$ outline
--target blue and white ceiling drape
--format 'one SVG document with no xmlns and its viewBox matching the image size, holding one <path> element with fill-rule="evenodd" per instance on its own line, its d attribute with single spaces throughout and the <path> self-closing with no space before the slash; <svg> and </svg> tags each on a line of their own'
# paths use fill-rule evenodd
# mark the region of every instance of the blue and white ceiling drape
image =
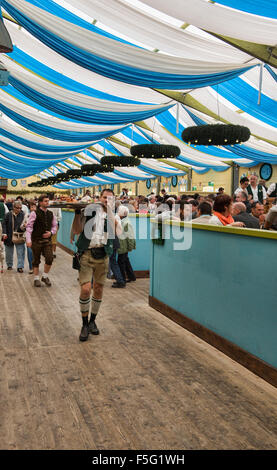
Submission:
<svg viewBox="0 0 277 470">
<path fill-rule="evenodd" d="M 10 73 L 9 86 L 0 88 L 0 176 L 15 178 L 38 174 L 44 177 L 90 162 L 99 162 L 102 155 L 129 155 L 129 147 L 134 144 L 150 142 L 178 145 L 182 153 L 177 159 L 160 162 L 143 160 L 138 168 L 120 168 L 112 173 L 63 183 L 62 187 L 74 187 L 130 181 L 184 173 L 189 166 L 200 173 L 208 170 L 225 171 L 232 160 L 242 166 L 253 166 L 262 161 L 275 163 L 277 158 L 276 141 L 276 71 L 268 65 L 264 66 L 262 89 L 259 90 L 260 62 L 249 55 L 201 31 L 197 27 L 220 34 L 260 44 L 274 45 L 277 41 L 277 23 L 272 2 L 243 2 L 243 7 L 235 0 L 209 3 L 204 0 L 178 0 L 174 2 L 147 0 L 135 4 L 130 0 L 79 0 L 77 7 L 74 0 L 1 0 L 0 5 L 15 21 L 4 20 L 14 45 L 14 52 L 2 55 L 1 60 Z M 215 115 L 230 122 L 248 126 L 253 134 L 247 145 L 219 148 L 194 147 L 186 145 L 181 139 L 181 131 L 189 125 L 218 122 L 210 115 Z M 169 90 L 185 93 L 208 110 L 208 114 L 185 105 L 178 108 L 178 119 L 174 92 L 166 96 Z M 182 28 L 184 21 L 194 26 Z M 260 92 L 260 104 L 256 101 Z M 171 166 L 178 162 L 178 168 Z"/>
</svg>

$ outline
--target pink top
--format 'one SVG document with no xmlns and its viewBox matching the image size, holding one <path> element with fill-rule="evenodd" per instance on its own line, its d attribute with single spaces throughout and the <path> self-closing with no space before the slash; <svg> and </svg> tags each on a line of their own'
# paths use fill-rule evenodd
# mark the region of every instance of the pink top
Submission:
<svg viewBox="0 0 277 470">
<path fill-rule="evenodd" d="M 34 211 L 32 211 L 29 216 L 26 228 L 26 243 L 30 243 L 31 241 L 31 237 L 33 230 L 33 226 L 36 219 L 36 212 Z M 53 217 L 51 231 L 52 235 L 54 235 L 56 233 L 57 229 L 57 223 L 56 218 L 53 214 Z"/>
</svg>

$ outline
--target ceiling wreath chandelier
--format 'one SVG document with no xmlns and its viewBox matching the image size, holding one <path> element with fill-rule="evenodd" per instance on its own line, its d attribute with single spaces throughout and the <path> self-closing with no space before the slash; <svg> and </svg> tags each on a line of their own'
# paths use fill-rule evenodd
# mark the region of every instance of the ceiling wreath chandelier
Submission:
<svg viewBox="0 0 277 470">
<path fill-rule="evenodd" d="M 101 158 L 101 165 L 106 165 L 111 168 L 116 167 L 134 167 L 139 166 L 141 162 L 138 158 L 134 157 L 126 156 L 105 156 Z"/>
<path fill-rule="evenodd" d="M 112 168 L 108 167 L 107 165 L 97 164 L 85 164 L 81 166 L 81 175 L 84 176 L 93 176 L 97 173 L 102 173 L 112 171 Z"/>
<path fill-rule="evenodd" d="M 165 158 L 177 158 L 180 154 L 180 149 L 178 146 L 158 144 L 142 144 L 136 145 L 131 147 L 130 151 L 133 156 L 141 158 L 152 158 L 156 159 Z"/>
<path fill-rule="evenodd" d="M 226 124 L 206 124 L 208 125 L 193 126 L 185 128 L 182 133 L 182 137 L 183 141 L 190 145 L 220 146 L 233 145 L 237 145 L 242 142 L 246 142 L 250 137 L 250 131 L 247 127 L 238 125 Z"/>
</svg>

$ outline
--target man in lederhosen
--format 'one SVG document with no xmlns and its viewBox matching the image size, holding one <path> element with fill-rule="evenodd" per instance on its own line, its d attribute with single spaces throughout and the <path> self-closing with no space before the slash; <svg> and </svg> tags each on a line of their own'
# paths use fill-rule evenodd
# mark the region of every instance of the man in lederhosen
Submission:
<svg viewBox="0 0 277 470">
<path fill-rule="evenodd" d="M 71 240 L 77 233 L 79 237 L 76 243 L 80 257 L 80 268 L 79 273 L 80 295 L 79 302 L 82 319 L 82 326 L 79 341 L 87 341 L 89 334 L 99 335 L 99 332 L 95 320 L 100 308 L 102 300 L 104 284 L 107 277 L 109 258 L 113 251 L 113 242 L 115 234 L 120 235 L 121 231 L 121 224 L 114 215 L 114 194 L 112 190 L 108 189 L 104 189 L 101 193 L 99 203 L 89 204 L 84 211 L 78 210 L 75 211 L 75 217 L 72 226 Z M 93 277 L 93 291 L 91 297 L 91 280 Z M 90 320 L 88 317 L 91 311 Z"/>
<path fill-rule="evenodd" d="M 33 257 L 34 285 L 36 287 L 41 287 L 41 281 L 45 283 L 49 288 L 51 285 L 49 278 L 49 273 L 53 260 L 53 254 L 51 238 L 56 232 L 57 228 L 57 224 L 56 219 L 52 212 L 48 210 L 49 202 L 49 198 L 45 193 L 38 197 L 38 207 L 36 211 L 31 212 L 26 228 L 26 241 L 27 247 L 32 247 Z M 44 271 L 40 282 L 39 275 L 40 255 L 43 254 L 45 258 Z"/>
</svg>

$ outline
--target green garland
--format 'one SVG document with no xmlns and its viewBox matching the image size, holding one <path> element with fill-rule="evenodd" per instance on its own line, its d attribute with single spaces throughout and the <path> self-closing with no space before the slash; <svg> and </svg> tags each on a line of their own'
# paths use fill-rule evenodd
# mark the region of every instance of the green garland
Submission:
<svg viewBox="0 0 277 470">
<path fill-rule="evenodd" d="M 93 176 L 97 173 L 102 173 L 111 171 L 111 169 L 109 167 L 101 165 L 102 164 L 84 164 L 86 165 L 82 165 L 81 170 L 83 176 Z"/>
<path fill-rule="evenodd" d="M 132 155 L 137 157 L 144 158 L 154 158 L 158 159 L 163 158 L 177 158 L 180 154 L 180 148 L 176 146 L 171 145 L 153 144 L 143 144 L 137 145 L 131 147 L 130 151 Z"/>
<path fill-rule="evenodd" d="M 69 179 L 76 179 L 81 177 L 82 176 L 82 172 L 81 169 L 69 169 L 71 170 L 67 170 L 66 174 L 71 178 Z"/>
<path fill-rule="evenodd" d="M 135 157 L 125 156 L 106 156 L 101 158 L 101 163 L 102 165 L 106 165 L 111 168 L 114 167 L 128 167 L 133 166 L 131 167 L 137 166 L 141 163 L 139 159 Z"/>
<path fill-rule="evenodd" d="M 207 125 L 193 126 L 187 128 L 183 130 L 182 135 L 183 141 L 189 144 L 196 145 L 203 145 L 207 146 L 212 145 L 218 145 L 223 146 L 230 145 L 239 144 L 246 141 L 250 138 L 250 130 L 246 127 L 237 125 L 227 124 L 228 125 L 220 124 L 215 124 L 211 125 Z"/>
</svg>

